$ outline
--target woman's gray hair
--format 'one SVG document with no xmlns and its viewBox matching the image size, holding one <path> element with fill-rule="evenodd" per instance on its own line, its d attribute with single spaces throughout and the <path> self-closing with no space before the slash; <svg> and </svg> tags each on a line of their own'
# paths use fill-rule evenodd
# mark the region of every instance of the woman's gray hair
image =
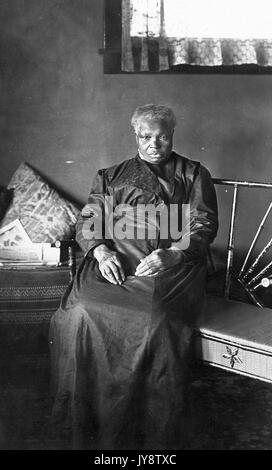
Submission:
<svg viewBox="0 0 272 470">
<path fill-rule="evenodd" d="M 163 123 L 168 129 L 171 133 L 173 131 L 176 125 L 176 118 L 174 113 L 170 107 L 163 105 L 148 104 L 141 106 L 137 107 L 132 116 L 131 120 L 131 124 L 135 131 L 137 133 L 140 126 L 141 122 L 146 121 L 158 121 Z"/>
</svg>

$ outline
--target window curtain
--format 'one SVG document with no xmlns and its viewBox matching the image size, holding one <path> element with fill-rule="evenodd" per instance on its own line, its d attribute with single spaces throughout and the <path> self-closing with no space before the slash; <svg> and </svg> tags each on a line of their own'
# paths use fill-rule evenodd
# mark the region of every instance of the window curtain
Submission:
<svg viewBox="0 0 272 470">
<path fill-rule="evenodd" d="M 271 0 L 122 0 L 122 70 L 128 72 L 162 71 L 167 70 L 174 66 L 185 64 L 203 66 L 213 66 L 255 64 L 262 66 L 272 66 L 272 29 Z"/>
</svg>

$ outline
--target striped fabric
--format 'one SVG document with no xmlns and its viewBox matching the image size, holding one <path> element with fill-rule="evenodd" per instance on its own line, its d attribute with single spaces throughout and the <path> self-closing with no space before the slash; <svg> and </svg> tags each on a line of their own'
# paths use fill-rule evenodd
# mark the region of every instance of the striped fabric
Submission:
<svg viewBox="0 0 272 470">
<path fill-rule="evenodd" d="M 70 269 L 67 267 L 54 267 L 46 268 L 21 269 L 0 269 L 0 325 L 30 324 L 49 323 L 51 316 L 58 307 L 62 296 L 66 289 L 70 281 Z"/>
</svg>

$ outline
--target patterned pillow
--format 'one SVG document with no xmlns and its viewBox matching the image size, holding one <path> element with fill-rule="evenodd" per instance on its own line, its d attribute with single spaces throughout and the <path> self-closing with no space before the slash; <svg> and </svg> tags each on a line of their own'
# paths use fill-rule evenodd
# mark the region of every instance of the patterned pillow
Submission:
<svg viewBox="0 0 272 470">
<path fill-rule="evenodd" d="M 19 219 L 30 238 L 32 242 L 40 243 L 53 242 L 59 240 L 72 238 L 74 234 L 75 225 L 79 212 L 79 208 L 74 204 L 65 199 L 40 176 L 37 171 L 32 168 L 26 163 L 22 163 L 14 173 L 7 187 L 13 189 L 13 196 L 12 201 L 3 218 L 0 225 L 1 228 L 17 219 Z"/>
</svg>

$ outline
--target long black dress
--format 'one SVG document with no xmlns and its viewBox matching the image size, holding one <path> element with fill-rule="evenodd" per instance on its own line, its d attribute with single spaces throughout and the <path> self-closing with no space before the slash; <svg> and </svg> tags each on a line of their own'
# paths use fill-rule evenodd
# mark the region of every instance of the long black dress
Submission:
<svg viewBox="0 0 272 470">
<path fill-rule="evenodd" d="M 111 168 L 100 170 L 95 178 L 87 205 L 77 223 L 77 240 L 86 254 L 78 270 L 73 283 L 64 296 L 59 309 L 52 318 L 50 329 L 50 339 L 52 363 L 52 374 L 55 398 L 52 415 L 53 429 L 66 440 L 66 445 L 74 449 L 178 449 L 184 446 L 183 438 L 186 406 L 186 390 L 193 325 L 200 310 L 204 292 L 207 246 L 214 239 L 217 229 L 217 206 L 214 188 L 209 172 L 200 164 L 173 153 L 164 167 L 149 164 L 137 156 Z M 184 252 L 184 260 L 156 277 L 136 277 L 134 273 L 140 259 L 158 248 L 166 248 L 175 245 L 177 241 L 162 239 L 158 230 L 154 239 L 111 239 L 86 237 L 86 223 L 93 213 L 92 207 L 104 207 L 105 196 L 112 196 L 113 206 L 123 203 L 135 208 L 140 204 L 176 204 L 190 203 L 190 245 Z M 126 281 L 120 286 L 111 284 L 102 277 L 91 250 L 102 241 L 119 252 L 127 275 Z"/>
</svg>

